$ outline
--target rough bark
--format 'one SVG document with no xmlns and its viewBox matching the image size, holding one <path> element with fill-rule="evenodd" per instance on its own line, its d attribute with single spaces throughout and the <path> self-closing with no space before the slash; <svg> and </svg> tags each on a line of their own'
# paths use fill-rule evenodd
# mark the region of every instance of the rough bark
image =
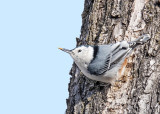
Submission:
<svg viewBox="0 0 160 114">
<path fill-rule="evenodd" d="M 146 44 L 142 46 L 135 50 L 129 58 L 125 69 L 123 69 L 123 74 L 117 76 L 117 80 L 114 85 L 105 84 L 91 80 L 84 76 L 80 71 L 74 63 L 70 73 L 72 76 L 70 80 L 69 87 L 69 97 L 67 100 L 67 108 L 66 113 L 69 114 L 109 114 L 160 114 L 160 51 L 159 53 L 160 47 L 160 0 L 85 0 L 84 9 L 82 16 L 82 22 L 81 34 L 79 40 L 77 37 L 77 45 L 87 44 L 92 45 L 112 43 L 123 40 L 131 41 L 138 37 L 142 34 L 147 33 L 151 35 L 151 40 Z"/>
</svg>

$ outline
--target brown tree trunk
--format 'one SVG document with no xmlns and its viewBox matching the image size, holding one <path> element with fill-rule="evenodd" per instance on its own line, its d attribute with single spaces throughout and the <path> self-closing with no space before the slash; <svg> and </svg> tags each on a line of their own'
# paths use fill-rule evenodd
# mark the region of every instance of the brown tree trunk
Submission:
<svg viewBox="0 0 160 114">
<path fill-rule="evenodd" d="M 125 69 L 121 69 L 124 71 L 121 75 L 117 76 L 117 81 L 111 86 L 108 84 L 104 84 L 89 79 L 82 74 L 74 63 L 70 73 L 72 76 L 70 80 L 69 89 L 69 97 L 67 100 L 67 108 L 66 113 L 69 114 L 119 114 L 160 114 L 160 51 L 159 53 L 160 45 L 160 0 L 85 0 L 84 10 L 82 16 L 82 22 L 81 35 L 79 39 L 77 39 L 77 45 L 86 44 L 92 45 L 112 43 L 123 40 L 131 41 L 137 38 L 141 35 L 146 33 L 151 35 L 151 40 L 144 45 L 136 49 L 129 58 Z"/>
</svg>

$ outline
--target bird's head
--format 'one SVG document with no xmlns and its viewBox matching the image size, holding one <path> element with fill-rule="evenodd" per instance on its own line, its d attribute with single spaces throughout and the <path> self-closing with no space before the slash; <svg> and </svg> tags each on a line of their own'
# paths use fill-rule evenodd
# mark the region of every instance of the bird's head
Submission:
<svg viewBox="0 0 160 114">
<path fill-rule="evenodd" d="M 80 64 L 86 63 L 84 64 L 89 64 L 93 58 L 93 51 L 94 53 L 93 48 L 92 46 L 80 46 L 71 50 L 66 49 L 62 48 L 58 48 L 61 50 L 71 55 L 71 56 L 74 60 L 76 64 L 82 63 Z"/>
</svg>

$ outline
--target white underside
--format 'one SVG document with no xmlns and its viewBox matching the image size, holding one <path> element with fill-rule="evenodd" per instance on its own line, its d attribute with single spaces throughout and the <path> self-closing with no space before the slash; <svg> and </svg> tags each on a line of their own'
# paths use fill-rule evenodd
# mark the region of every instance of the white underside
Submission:
<svg viewBox="0 0 160 114">
<path fill-rule="evenodd" d="M 120 69 L 121 65 L 118 66 L 113 68 L 110 70 L 106 72 L 102 75 L 98 75 L 98 76 L 90 74 L 87 70 L 87 66 L 83 67 L 80 66 L 82 65 L 78 65 L 77 63 L 77 65 L 83 74 L 87 77 L 93 80 L 99 81 L 107 83 L 113 83 L 115 80 L 117 76 L 118 70 Z M 82 62 L 81 64 L 83 64 Z"/>
</svg>

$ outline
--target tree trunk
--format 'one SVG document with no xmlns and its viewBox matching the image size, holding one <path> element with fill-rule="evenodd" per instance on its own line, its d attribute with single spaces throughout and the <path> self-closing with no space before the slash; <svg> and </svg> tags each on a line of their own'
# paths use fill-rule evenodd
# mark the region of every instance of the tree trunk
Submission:
<svg viewBox="0 0 160 114">
<path fill-rule="evenodd" d="M 143 46 L 139 46 L 132 54 L 128 59 L 125 69 L 120 69 L 125 72 L 117 76 L 117 80 L 114 85 L 105 84 L 91 80 L 84 76 L 80 71 L 74 63 L 70 73 L 72 76 L 70 80 L 69 87 L 69 97 L 67 100 L 67 108 L 66 113 L 69 114 L 160 114 L 160 51 L 159 53 L 160 47 L 160 0 L 85 0 L 84 9 L 82 16 L 82 22 L 81 35 L 79 39 L 77 39 L 77 45 L 87 44 L 92 45 L 114 43 L 118 41 L 125 40 L 129 41 L 133 40 L 137 38 L 141 35 L 146 33 L 151 35 L 151 40 Z"/>
</svg>

